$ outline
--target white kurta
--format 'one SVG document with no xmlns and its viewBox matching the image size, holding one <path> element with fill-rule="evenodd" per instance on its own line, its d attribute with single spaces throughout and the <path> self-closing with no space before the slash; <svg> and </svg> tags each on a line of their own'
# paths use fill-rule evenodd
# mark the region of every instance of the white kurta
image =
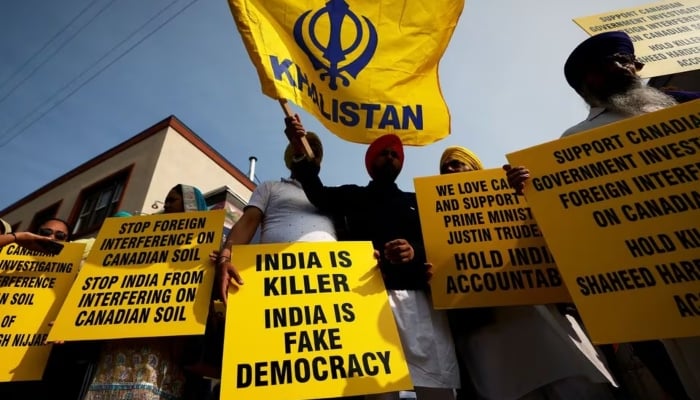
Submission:
<svg viewBox="0 0 700 400">
<path fill-rule="evenodd" d="M 560 380 L 573 377 L 587 378 L 591 383 L 614 382 L 603 361 L 577 322 L 571 317 L 565 317 L 553 306 L 512 306 L 493 308 L 489 323 L 455 339 L 463 360 L 478 392 L 484 399 L 505 400 L 518 399 L 539 388 Z"/>
<path fill-rule="evenodd" d="M 454 345 L 450 331 L 446 311 L 434 309 L 428 295 L 424 291 L 410 290 L 388 290 L 389 300 L 396 322 L 402 346 L 408 365 L 414 387 L 443 388 L 460 388 L 460 383 L 459 369 Z"/>
</svg>

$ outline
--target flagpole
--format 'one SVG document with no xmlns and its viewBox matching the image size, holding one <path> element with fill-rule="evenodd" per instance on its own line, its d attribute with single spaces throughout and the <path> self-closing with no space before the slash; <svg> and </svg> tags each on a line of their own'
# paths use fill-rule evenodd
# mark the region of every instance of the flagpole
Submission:
<svg viewBox="0 0 700 400">
<path fill-rule="evenodd" d="M 289 117 L 294 118 L 295 116 L 291 108 L 288 103 L 287 99 L 278 99 L 279 102 L 284 112 L 285 117 Z M 309 159 L 314 159 L 314 155 L 313 151 L 308 142 L 306 135 L 301 137 L 301 141 L 304 147 L 306 155 Z"/>
</svg>

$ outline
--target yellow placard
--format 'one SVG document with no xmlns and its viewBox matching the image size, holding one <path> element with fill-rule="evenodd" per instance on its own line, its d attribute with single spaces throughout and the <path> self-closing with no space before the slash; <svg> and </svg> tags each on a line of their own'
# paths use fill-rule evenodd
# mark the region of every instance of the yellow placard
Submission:
<svg viewBox="0 0 700 400">
<path fill-rule="evenodd" d="M 50 328 L 49 323 L 54 320 L 65 297 L 74 280 L 80 265 L 84 244 L 66 243 L 58 256 L 45 255 L 27 250 L 15 244 L 11 244 L 0 248 L 0 358 L 2 366 L 0 370 L 0 382 L 11 381 L 38 380 L 42 377 L 52 346 L 46 343 Z"/>
<path fill-rule="evenodd" d="M 512 165 L 526 165 L 531 173 L 525 193 L 564 279 L 594 341 L 600 343 L 625 342 L 661 338 L 700 336 L 700 140 L 700 100 L 643 115 L 506 155 Z"/>
<path fill-rule="evenodd" d="M 209 254 L 220 247 L 224 216 L 224 210 L 219 210 L 106 219 L 98 235 L 86 262 L 72 287 L 49 336 L 49 341 L 171 336 L 204 334 L 215 270 L 209 259 Z"/>
<path fill-rule="evenodd" d="M 232 14 L 246 49 L 257 71 L 264 94 L 276 99 L 288 99 L 315 116 L 329 131 L 345 140 L 368 144 L 378 137 L 390 133 L 399 135 L 403 143 L 409 145 L 425 145 L 443 138 L 450 133 L 450 114 L 439 87 L 438 64 L 448 44 L 464 6 L 464 0 L 386 0 L 382 1 L 306 0 L 300 1 L 278 0 L 229 0 Z"/>
<path fill-rule="evenodd" d="M 695 70 L 700 68 L 700 0 L 665 0 L 641 6 L 622 9 L 598 15 L 577 18 L 573 21 L 591 35 L 609 31 L 624 31 L 629 34 L 634 43 L 635 53 L 640 61 L 646 64 L 640 72 L 641 76 L 646 78 Z"/>
<path fill-rule="evenodd" d="M 509 186 L 502 169 L 490 169 L 464 173 L 415 178 L 414 182 L 418 203 L 422 229 L 428 261 L 434 266 L 431 287 L 434 306 L 438 308 L 460 308 L 552 303 L 570 301 L 570 297 L 529 207 L 522 196 L 517 196 Z"/>
<path fill-rule="evenodd" d="M 298 243 L 234 246 L 232 253 L 233 264 L 238 266 L 245 283 L 240 289 L 229 294 L 226 319 L 221 398 L 244 398 L 250 400 L 280 398 L 289 400 L 339 397 L 411 389 L 412 385 L 392 313 L 370 242 L 335 242 L 331 243 Z"/>
</svg>

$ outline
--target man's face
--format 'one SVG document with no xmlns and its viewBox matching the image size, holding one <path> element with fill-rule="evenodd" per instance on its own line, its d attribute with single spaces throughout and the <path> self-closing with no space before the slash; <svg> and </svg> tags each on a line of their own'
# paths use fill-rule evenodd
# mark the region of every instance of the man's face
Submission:
<svg viewBox="0 0 700 400">
<path fill-rule="evenodd" d="M 468 165 L 458 160 L 454 159 L 449 159 L 444 163 L 443 163 L 440 169 L 440 174 L 447 174 L 463 172 L 473 171 L 470 165 Z"/>
<path fill-rule="evenodd" d="M 402 162 L 399 158 L 399 154 L 391 147 L 387 147 L 383 149 L 373 161 L 371 165 L 373 174 L 373 179 L 378 181 L 393 182 L 398 176 L 402 167 Z"/>
<path fill-rule="evenodd" d="M 634 55 L 621 53 L 617 53 L 591 63 L 587 68 L 587 72 L 584 78 L 584 90 L 597 99 L 603 102 L 614 95 L 624 93 L 641 85 L 641 80 L 637 73 L 645 65 L 637 61 Z"/>
</svg>

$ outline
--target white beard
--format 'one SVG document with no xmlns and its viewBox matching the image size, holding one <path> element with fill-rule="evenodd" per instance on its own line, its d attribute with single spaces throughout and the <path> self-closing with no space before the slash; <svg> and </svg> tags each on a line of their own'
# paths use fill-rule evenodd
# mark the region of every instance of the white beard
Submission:
<svg viewBox="0 0 700 400">
<path fill-rule="evenodd" d="M 674 98 L 653 87 L 645 86 L 633 88 L 623 93 L 610 96 L 607 101 L 603 102 L 602 106 L 612 111 L 631 116 L 657 111 L 678 104 Z"/>
</svg>

